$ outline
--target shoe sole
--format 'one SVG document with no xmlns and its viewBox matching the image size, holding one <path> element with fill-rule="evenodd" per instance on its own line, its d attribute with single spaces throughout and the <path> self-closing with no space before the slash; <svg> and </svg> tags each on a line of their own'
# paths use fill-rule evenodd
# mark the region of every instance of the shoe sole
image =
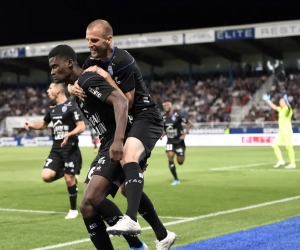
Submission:
<svg viewBox="0 0 300 250">
<path fill-rule="evenodd" d="M 107 230 L 107 233 L 111 235 L 117 236 L 126 235 L 132 236 L 136 236 L 141 234 L 142 230 L 127 231 L 119 230 Z"/>
</svg>

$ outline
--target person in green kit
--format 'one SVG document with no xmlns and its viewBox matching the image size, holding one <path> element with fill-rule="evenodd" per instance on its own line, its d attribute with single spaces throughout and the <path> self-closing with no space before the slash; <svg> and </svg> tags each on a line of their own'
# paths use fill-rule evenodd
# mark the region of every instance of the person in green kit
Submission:
<svg viewBox="0 0 300 250">
<path fill-rule="evenodd" d="M 295 153 L 293 147 L 292 141 L 293 133 L 291 119 L 292 121 L 293 111 L 289 102 L 286 93 L 279 101 L 279 106 L 275 105 L 270 99 L 270 95 L 264 94 L 262 99 L 267 102 L 271 108 L 278 112 L 278 120 L 279 130 L 277 135 L 274 140 L 272 147 L 277 158 L 278 162 L 274 165 L 274 169 L 284 165 L 285 165 L 279 146 L 285 144 L 289 156 L 290 164 L 285 167 L 289 169 L 296 168 L 295 157 Z"/>
</svg>

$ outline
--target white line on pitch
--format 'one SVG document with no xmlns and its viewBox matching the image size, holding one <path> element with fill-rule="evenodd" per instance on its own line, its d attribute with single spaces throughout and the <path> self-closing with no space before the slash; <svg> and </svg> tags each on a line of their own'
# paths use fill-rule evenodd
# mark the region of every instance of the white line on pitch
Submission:
<svg viewBox="0 0 300 250">
<path fill-rule="evenodd" d="M 183 219 L 181 220 L 164 223 L 165 226 L 175 225 L 177 224 L 189 222 L 197 220 L 204 219 L 217 216 L 229 214 L 237 212 L 249 210 L 262 207 L 290 201 L 300 199 L 300 196 L 295 196 L 293 197 L 287 198 L 258 204 L 235 209 L 227 210 L 209 214 L 199 216 L 190 218 Z M 32 249 L 30 250 L 43 250 L 54 249 L 68 246 L 82 243 L 91 241 L 90 240 L 90 238 L 86 238 L 84 239 L 78 240 L 49 246 Z M 145 227 L 141 229 L 144 230 L 149 230 L 153 228 L 149 227 Z"/>
<path fill-rule="evenodd" d="M 67 212 L 50 211 L 38 210 L 32 210 L 18 209 L 4 208 L 0 208 L 0 211 L 8 212 L 12 212 L 29 213 L 46 214 L 66 214 Z M 171 219 L 180 220 L 189 218 L 191 217 L 185 217 L 167 216 L 159 216 L 160 218 L 165 219 Z"/>
<path fill-rule="evenodd" d="M 294 169 L 227 169 L 229 170 L 225 170 L 223 171 L 228 171 L 232 172 L 230 171 L 241 172 L 278 172 L 282 173 L 283 172 L 287 173 L 289 172 L 293 173 L 298 172 L 300 173 L 300 170 Z"/>
<path fill-rule="evenodd" d="M 66 212 L 49 211 L 37 210 L 32 210 L 18 209 L 4 208 L 0 208 L 0 211 L 13 212 L 28 213 L 33 213 L 48 214 L 57 214 L 68 213 Z"/>
<path fill-rule="evenodd" d="M 273 165 L 276 163 L 274 162 L 264 162 L 260 163 L 257 163 L 241 165 L 232 166 L 228 166 L 216 168 L 210 168 L 210 170 L 217 171 L 221 170 L 234 169 L 245 168 L 261 166 L 271 165 L 273 168 Z M 300 161 L 300 159 L 297 159 L 296 162 Z"/>
</svg>

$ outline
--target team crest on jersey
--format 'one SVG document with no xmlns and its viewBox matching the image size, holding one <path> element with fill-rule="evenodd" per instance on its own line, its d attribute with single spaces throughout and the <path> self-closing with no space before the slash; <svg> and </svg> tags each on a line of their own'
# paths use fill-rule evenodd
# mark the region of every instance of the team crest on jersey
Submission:
<svg viewBox="0 0 300 250">
<path fill-rule="evenodd" d="M 149 103 L 150 102 L 148 97 L 146 96 L 143 97 L 143 102 L 145 103 Z"/>
<path fill-rule="evenodd" d="M 67 111 L 67 107 L 65 106 L 62 107 L 62 112 L 66 112 Z"/>
<path fill-rule="evenodd" d="M 172 121 L 175 121 L 176 120 L 176 116 L 172 116 Z"/>
<path fill-rule="evenodd" d="M 113 75 L 113 71 L 112 66 L 109 65 L 108 67 L 108 71 L 111 76 Z"/>
</svg>

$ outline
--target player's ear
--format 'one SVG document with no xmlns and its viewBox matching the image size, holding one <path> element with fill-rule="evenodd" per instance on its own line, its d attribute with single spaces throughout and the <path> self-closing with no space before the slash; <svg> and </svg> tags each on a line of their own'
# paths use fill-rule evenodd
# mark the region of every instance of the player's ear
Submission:
<svg viewBox="0 0 300 250">
<path fill-rule="evenodd" d="M 107 38 L 107 43 L 111 45 L 112 41 L 112 36 L 110 34 Z"/>
<path fill-rule="evenodd" d="M 69 59 L 68 62 L 68 66 L 69 68 L 73 68 L 74 62 L 72 59 Z"/>
</svg>

